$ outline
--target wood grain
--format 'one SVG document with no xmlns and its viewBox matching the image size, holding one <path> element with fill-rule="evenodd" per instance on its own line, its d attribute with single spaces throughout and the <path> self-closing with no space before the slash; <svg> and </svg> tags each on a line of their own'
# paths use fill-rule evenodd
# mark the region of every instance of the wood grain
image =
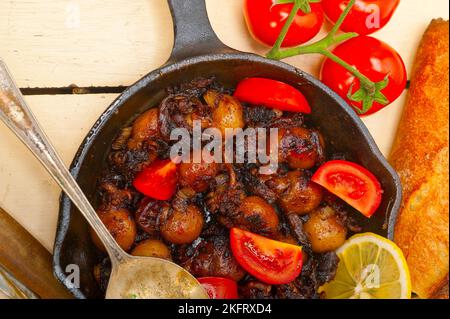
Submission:
<svg viewBox="0 0 450 319">
<path fill-rule="evenodd" d="M 0 263 L 14 278 L 41 298 L 48 299 L 67 299 L 73 297 L 53 275 L 52 264 L 52 257 L 50 253 L 28 232 L 8 214 L 0 208 L 0 229 L 3 229 L 0 233 Z"/>
<path fill-rule="evenodd" d="M 31 0 L 27 1 L 0 1 L 0 54 L 16 76 L 19 87 L 61 87 L 73 84 L 80 86 L 117 86 L 123 84 L 129 85 L 151 70 L 160 66 L 168 57 L 173 43 L 172 24 L 166 0 L 134 0 L 130 1 L 116 0 L 103 1 L 63 0 Z"/>
<path fill-rule="evenodd" d="M 130 1 L 116 0 L 93 0 L 89 1 L 77 0 L 30 0 L 26 1 L 0 1 L 0 54 L 15 75 L 20 87 L 64 87 L 73 84 L 80 86 L 107 86 L 130 85 L 145 74 L 161 65 L 168 58 L 173 42 L 172 24 L 166 0 L 134 0 Z M 433 0 L 431 5 L 424 5 L 422 0 L 403 0 L 391 22 L 375 35 L 390 44 L 401 53 L 409 70 L 412 64 L 414 51 L 427 25 L 432 18 L 439 17 L 448 18 L 449 1 L 445 0 Z M 263 54 L 267 49 L 257 43 L 249 36 L 242 14 L 242 0 L 207 0 L 207 6 L 212 24 L 219 37 L 228 45 L 239 50 Z M 285 61 L 317 76 L 322 60 L 321 56 L 303 56 L 286 59 Z"/>
</svg>

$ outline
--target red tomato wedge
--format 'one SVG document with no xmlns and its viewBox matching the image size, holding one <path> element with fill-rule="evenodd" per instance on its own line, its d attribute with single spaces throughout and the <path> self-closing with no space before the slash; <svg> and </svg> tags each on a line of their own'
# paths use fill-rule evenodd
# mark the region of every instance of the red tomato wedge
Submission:
<svg viewBox="0 0 450 319">
<path fill-rule="evenodd" d="M 301 273 L 302 267 L 302 247 L 277 241 L 236 228 L 232 228 L 230 232 L 230 241 L 232 253 L 238 262 L 245 270 L 256 278 L 265 283 L 279 285 L 288 283 L 292 281 Z"/>
<path fill-rule="evenodd" d="M 202 277 L 197 279 L 202 285 L 205 289 L 211 299 L 238 299 L 238 290 L 237 283 L 234 281 L 226 278 L 218 277 Z"/>
<path fill-rule="evenodd" d="M 248 78 L 239 83 L 234 93 L 234 97 L 243 102 L 244 102 L 256 105 L 260 105 L 271 108 L 278 109 L 282 111 L 299 112 L 308 114 L 311 113 L 311 108 L 303 94 L 293 87 L 285 83 L 279 81 L 263 78 Z"/>
<path fill-rule="evenodd" d="M 133 182 L 133 186 L 140 192 L 149 197 L 159 200 L 168 200 L 173 196 L 176 190 L 178 181 L 178 168 L 177 164 L 173 162 L 170 160 L 156 160 L 137 175 Z"/>
<path fill-rule="evenodd" d="M 334 160 L 326 163 L 320 167 L 312 177 L 312 181 L 322 186 L 326 189 L 340 198 L 366 216 L 370 218 L 376 211 L 381 203 L 383 190 L 380 183 L 373 174 L 363 167 L 351 162 L 340 160 Z"/>
</svg>

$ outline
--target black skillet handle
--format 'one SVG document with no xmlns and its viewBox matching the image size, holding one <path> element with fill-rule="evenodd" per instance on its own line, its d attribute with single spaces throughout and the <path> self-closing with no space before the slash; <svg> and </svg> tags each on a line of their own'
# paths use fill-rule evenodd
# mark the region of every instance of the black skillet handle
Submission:
<svg viewBox="0 0 450 319">
<path fill-rule="evenodd" d="M 205 0 L 168 0 L 169 5 L 173 19 L 174 29 L 174 46 L 168 62 L 171 63 L 180 61 L 187 58 L 207 54 L 230 53 L 239 52 L 228 47 L 219 40 L 212 28 L 207 13 Z"/>
</svg>

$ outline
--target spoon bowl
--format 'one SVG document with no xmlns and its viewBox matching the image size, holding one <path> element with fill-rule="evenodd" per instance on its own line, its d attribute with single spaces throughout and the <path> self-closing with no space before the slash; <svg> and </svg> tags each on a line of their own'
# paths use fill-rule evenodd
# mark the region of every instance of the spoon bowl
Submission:
<svg viewBox="0 0 450 319">
<path fill-rule="evenodd" d="M 108 286 L 106 294 L 106 299 L 201 299 L 206 298 L 204 289 L 198 285 L 198 281 L 186 271 L 179 266 L 166 260 L 150 257 L 130 257 L 119 266 L 113 269 Z M 150 281 L 146 278 L 153 278 Z"/>
</svg>

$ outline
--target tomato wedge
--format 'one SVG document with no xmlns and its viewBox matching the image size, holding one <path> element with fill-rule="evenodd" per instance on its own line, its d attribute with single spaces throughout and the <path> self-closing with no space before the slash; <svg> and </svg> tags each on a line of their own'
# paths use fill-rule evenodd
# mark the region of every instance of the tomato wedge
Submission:
<svg viewBox="0 0 450 319">
<path fill-rule="evenodd" d="M 234 97 L 243 102 L 244 102 L 256 105 L 262 105 L 271 108 L 278 109 L 282 111 L 299 112 L 308 114 L 311 113 L 311 108 L 303 94 L 293 87 L 285 83 L 271 79 L 261 78 L 248 78 L 239 83 L 234 93 Z"/>
<path fill-rule="evenodd" d="M 178 165 L 169 159 L 167 160 L 156 160 L 137 175 L 133 182 L 133 186 L 140 192 L 149 197 L 159 200 L 168 200 L 173 196 L 176 190 L 178 181 Z"/>
<path fill-rule="evenodd" d="M 238 299 L 238 292 L 237 283 L 234 281 L 226 278 L 218 277 L 202 277 L 197 279 L 202 285 L 205 289 L 211 299 Z"/>
<path fill-rule="evenodd" d="M 302 267 L 302 247 L 277 241 L 246 231 L 236 228 L 232 228 L 230 232 L 230 241 L 232 253 L 238 262 L 245 270 L 256 278 L 265 283 L 279 285 L 288 283 L 292 281 L 301 273 Z"/>
<path fill-rule="evenodd" d="M 376 211 L 381 203 L 383 190 L 380 183 L 373 174 L 363 167 L 351 162 L 340 160 L 334 160 L 326 163 L 320 167 L 312 177 L 312 181 L 322 186 L 340 198 L 366 216 L 370 218 Z"/>
</svg>

